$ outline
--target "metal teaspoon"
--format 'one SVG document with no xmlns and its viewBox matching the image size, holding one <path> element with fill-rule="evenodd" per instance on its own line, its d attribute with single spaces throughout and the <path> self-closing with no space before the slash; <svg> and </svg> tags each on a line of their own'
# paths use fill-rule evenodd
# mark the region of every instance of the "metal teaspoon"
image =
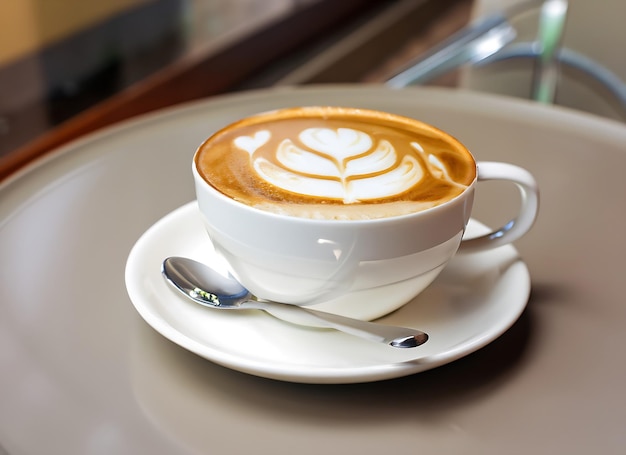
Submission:
<svg viewBox="0 0 626 455">
<path fill-rule="evenodd" d="M 268 311 L 274 308 L 284 311 L 303 312 L 325 327 L 334 329 L 373 341 L 381 342 L 397 348 L 407 348 L 416 347 L 428 341 L 428 335 L 416 329 L 392 326 L 369 322 L 315 310 L 300 306 L 258 300 L 245 288 L 233 278 L 223 276 L 206 265 L 187 258 L 177 257 L 169 257 L 162 263 L 162 273 L 168 283 L 187 297 L 197 303 L 211 308 L 222 309 L 256 309 Z"/>
</svg>

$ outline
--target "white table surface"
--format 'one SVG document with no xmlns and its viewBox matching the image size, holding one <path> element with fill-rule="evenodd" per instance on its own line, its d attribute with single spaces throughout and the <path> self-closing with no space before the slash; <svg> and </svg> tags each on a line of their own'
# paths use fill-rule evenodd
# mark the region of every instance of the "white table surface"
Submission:
<svg viewBox="0 0 626 455">
<path fill-rule="evenodd" d="M 623 453 L 626 442 L 626 388 L 624 271 L 626 210 L 626 126 L 581 113 L 521 101 L 471 93 L 417 88 L 396 91 L 373 86 L 337 86 L 263 91 L 233 95 L 190 104 L 126 123 L 72 143 L 0 184 L 0 445 L 10 454 L 179 454 L 458 453 L 466 454 L 507 453 Z M 532 232 L 515 244 L 531 273 L 532 293 L 526 310 L 509 331 L 483 349 L 449 365 L 399 379 L 353 385 L 304 385 L 259 378 L 222 368 L 175 345 L 152 330 L 135 311 L 124 288 L 124 268 L 130 247 L 151 224 L 173 209 L 193 199 L 190 159 L 198 143 L 216 128 L 245 115 L 270 108 L 305 104 L 339 104 L 377 108 L 417 117 L 446 129 L 468 145 L 479 160 L 509 161 L 533 171 L 542 189 L 541 214 Z M 474 217 L 489 225 L 505 217 L 493 204 L 516 195 L 495 184 L 484 184 L 478 192 Z"/>
</svg>

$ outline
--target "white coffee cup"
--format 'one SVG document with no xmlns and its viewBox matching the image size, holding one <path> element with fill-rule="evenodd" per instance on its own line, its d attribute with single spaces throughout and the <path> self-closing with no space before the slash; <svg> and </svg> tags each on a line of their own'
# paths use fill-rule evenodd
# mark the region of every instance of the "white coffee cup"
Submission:
<svg viewBox="0 0 626 455">
<path fill-rule="evenodd" d="M 532 227 L 538 211 L 538 187 L 530 172 L 512 164 L 491 162 L 474 162 L 477 177 L 458 196 L 437 206 L 413 213 L 372 219 L 314 219 L 272 212 L 247 205 L 223 194 L 206 181 L 198 172 L 197 153 L 192 167 L 198 204 L 207 232 L 216 250 L 228 263 L 234 276 L 258 298 L 299 305 L 313 305 L 318 309 L 362 319 L 374 319 L 397 309 L 415 297 L 429 285 L 457 252 L 476 252 L 498 247 L 514 241 L 522 236 Z M 487 180 L 506 180 L 518 187 L 522 201 L 517 217 L 500 228 L 478 238 L 461 240 L 470 217 L 476 182 Z"/>
</svg>

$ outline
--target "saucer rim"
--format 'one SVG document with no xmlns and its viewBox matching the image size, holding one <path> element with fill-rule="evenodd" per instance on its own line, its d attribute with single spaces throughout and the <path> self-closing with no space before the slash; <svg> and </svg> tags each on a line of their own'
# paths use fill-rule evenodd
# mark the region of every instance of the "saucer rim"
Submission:
<svg viewBox="0 0 626 455">
<path fill-rule="evenodd" d="M 517 258 L 514 264 L 505 273 L 515 274 L 517 284 L 515 304 L 508 302 L 500 318 L 500 324 L 480 334 L 469 341 L 460 343 L 441 352 L 423 356 L 408 360 L 383 362 L 373 365 L 354 365 L 341 368 L 334 366 L 325 367 L 317 366 L 306 367 L 291 363 L 277 362 L 271 363 L 266 360 L 258 360 L 231 352 L 226 352 L 214 346 L 199 342 L 176 328 L 163 314 L 158 313 L 150 298 L 145 295 L 142 286 L 143 281 L 138 279 L 137 275 L 143 268 L 142 264 L 151 249 L 151 245 L 162 231 L 195 212 L 201 227 L 197 202 L 193 200 L 175 209 L 158 220 L 143 233 L 131 249 L 127 259 L 125 271 L 125 281 L 128 294 L 133 305 L 144 321 L 165 338 L 203 358 L 227 368 L 256 376 L 290 382 L 320 384 L 359 383 L 391 379 L 411 375 L 435 368 L 462 358 L 482 348 L 498 338 L 516 322 L 526 307 L 530 293 L 530 275 L 526 264 L 520 259 L 516 249 L 510 244 L 479 254 L 495 254 L 496 250 L 508 250 L 516 253 Z M 156 296 L 157 299 L 184 299 L 171 293 Z M 469 223 L 475 223 L 487 231 L 486 226 L 472 218 Z M 274 317 L 262 312 L 257 317 Z M 166 287 L 165 283 L 162 279 L 158 286 Z M 280 321 L 292 326 L 292 323 Z M 207 237 L 207 245 L 211 244 Z M 503 273 L 499 273 L 502 280 Z"/>
</svg>

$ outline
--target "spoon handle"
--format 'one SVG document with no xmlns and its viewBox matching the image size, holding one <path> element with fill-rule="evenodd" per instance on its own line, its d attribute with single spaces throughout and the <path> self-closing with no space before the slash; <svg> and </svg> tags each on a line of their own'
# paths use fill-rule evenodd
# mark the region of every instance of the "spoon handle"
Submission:
<svg viewBox="0 0 626 455">
<path fill-rule="evenodd" d="M 397 348 L 405 348 L 416 347 L 428 341 L 428 335 L 421 331 L 411 328 L 392 326 L 355 319 L 296 305 L 289 305 L 263 301 L 250 300 L 243 303 L 242 306 L 280 313 L 285 312 L 306 313 L 308 318 L 315 320 L 320 326 L 337 330 L 372 341 L 384 343 Z"/>
</svg>

